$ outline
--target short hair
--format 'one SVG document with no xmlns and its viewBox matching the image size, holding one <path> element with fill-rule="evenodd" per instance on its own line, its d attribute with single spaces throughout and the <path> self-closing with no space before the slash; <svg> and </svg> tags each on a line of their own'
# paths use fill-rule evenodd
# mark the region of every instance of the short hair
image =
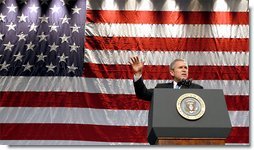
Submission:
<svg viewBox="0 0 254 150">
<path fill-rule="evenodd" d="M 170 66 L 170 70 L 174 70 L 175 64 L 176 62 L 181 61 L 186 62 L 184 59 L 178 58 L 176 59 L 175 60 L 171 62 Z"/>
</svg>

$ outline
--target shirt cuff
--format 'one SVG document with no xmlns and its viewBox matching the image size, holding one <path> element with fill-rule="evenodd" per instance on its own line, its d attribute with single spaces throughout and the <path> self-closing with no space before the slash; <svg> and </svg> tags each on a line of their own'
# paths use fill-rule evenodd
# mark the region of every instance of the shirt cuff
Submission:
<svg viewBox="0 0 254 150">
<path fill-rule="evenodd" d="M 134 73 L 134 82 L 138 81 L 142 76 L 142 74 L 138 76 L 137 77 Z"/>
</svg>

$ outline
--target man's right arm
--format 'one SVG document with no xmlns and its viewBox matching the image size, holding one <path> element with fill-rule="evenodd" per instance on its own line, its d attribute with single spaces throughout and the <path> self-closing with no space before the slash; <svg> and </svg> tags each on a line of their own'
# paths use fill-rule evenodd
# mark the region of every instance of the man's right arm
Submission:
<svg viewBox="0 0 254 150">
<path fill-rule="evenodd" d="M 147 89 L 144 83 L 143 84 L 142 74 L 142 70 L 144 66 L 144 63 L 139 60 L 138 56 L 137 56 L 130 58 L 129 64 L 130 62 L 133 71 L 134 77 L 134 84 L 135 92 L 137 97 L 144 100 L 151 101 L 153 93 L 153 90 Z"/>
<path fill-rule="evenodd" d="M 141 77 L 136 81 L 134 81 L 134 85 L 136 96 L 141 99 L 148 101 L 151 101 L 152 100 L 153 90 L 154 89 L 147 89 L 143 81 L 142 77 Z"/>
</svg>

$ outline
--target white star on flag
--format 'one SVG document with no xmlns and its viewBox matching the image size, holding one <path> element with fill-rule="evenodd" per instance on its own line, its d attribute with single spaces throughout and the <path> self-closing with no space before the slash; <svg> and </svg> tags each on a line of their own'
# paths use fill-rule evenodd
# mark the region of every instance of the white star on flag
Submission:
<svg viewBox="0 0 254 150">
<path fill-rule="evenodd" d="M 19 37 L 18 41 L 24 40 L 25 42 L 26 40 L 26 38 L 24 38 L 28 35 L 27 34 L 23 34 L 23 32 L 22 32 L 18 35 L 17 36 Z"/>
<path fill-rule="evenodd" d="M 33 4 L 34 5 L 28 8 L 32 11 L 30 12 L 37 12 L 39 8 L 40 7 L 38 7 Z"/>
<path fill-rule="evenodd" d="M 0 21 L 5 22 L 5 20 L 6 16 L 4 16 L 1 12 L 0 17 Z"/>
<path fill-rule="evenodd" d="M 55 4 L 54 7 L 50 8 L 52 10 L 52 14 L 57 13 L 58 13 L 58 12 L 60 8 L 61 7 L 56 6 Z"/>
<path fill-rule="evenodd" d="M 31 31 L 35 31 L 36 33 L 38 25 L 37 27 L 35 24 L 35 23 L 32 23 L 32 25 L 30 25 L 29 33 Z"/>
<path fill-rule="evenodd" d="M 81 9 L 82 8 L 78 8 L 75 4 L 75 8 L 72 8 L 73 11 L 72 14 L 76 14 L 75 13 L 79 14 L 79 12 Z"/>
<path fill-rule="evenodd" d="M 16 24 L 12 24 L 14 23 L 12 21 L 9 25 L 5 25 L 8 27 L 8 31 L 12 30 L 15 31 Z"/>
<path fill-rule="evenodd" d="M 7 70 L 8 71 L 7 67 L 11 65 L 9 64 L 7 64 L 5 60 L 4 63 L 0 64 L 1 68 L 0 71 L 3 70 Z"/>
<path fill-rule="evenodd" d="M 61 56 L 56 56 L 59 57 L 60 61 L 59 59 L 59 62 L 65 62 L 66 64 L 66 58 L 67 60 L 68 56 L 65 56 L 64 52 Z"/>
<path fill-rule="evenodd" d="M 19 21 L 17 22 L 26 22 L 26 18 L 29 16 L 25 16 L 22 12 L 22 15 L 21 16 L 17 16 L 18 19 L 19 17 Z"/>
<path fill-rule="evenodd" d="M 33 65 L 30 65 L 28 61 L 26 65 L 21 65 L 24 67 L 24 71 L 25 71 L 27 70 L 31 72 L 31 67 L 32 69 Z"/>
<path fill-rule="evenodd" d="M 14 61 L 18 61 L 18 60 L 22 62 L 22 60 L 23 54 L 22 56 L 20 52 L 16 55 L 13 56 L 16 57 Z"/>
<path fill-rule="evenodd" d="M 54 72 L 54 68 L 57 67 L 53 65 L 51 61 L 50 65 L 46 65 L 47 69 L 48 68 L 47 72 L 51 71 Z"/>
<path fill-rule="evenodd" d="M 66 23 L 69 24 L 69 20 L 72 18 L 68 18 L 66 14 L 63 18 L 59 18 L 62 20 L 62 24 Z"/>
<path fill-rule="evenodd" d="M 10 40 L 7 44 L 3 44 L 5 47 L 4 51 L 7 50 L 11 51 L 13 46 L 15 45 L 11 44 Z"/>
<path fill-rule="evenodd" d="M 72 72 L 75 73 L 75 70 L 79 69 L 77 68 L 79 67 L 75 67 L 73 63 L 71 66 L 67 66 L 69 70 L 68 69 L 68 73 Z"/>
<path fill-rule="evenodd" d="M 57 49 L 59 46 L 55 44 L 55 42 L 51 45 L 49 45 L 50 49 L 50 53 L 52 51 L 57 51 Z"/>
<path fill-rule="evenodd" d="M 35 43 L 34 45 L 31 41 L 29 44 L 26 44 L 27 48 L 26 51 L 31 50 L 33 51 L 35 46 Z"/>
<path fill-rule="evenodd" d="M 41 61 L 45 62 L 44 58 L 45 60 L 45 57 L 47 57 L 45 54 L 44 56 L 42 52 L 40 55 L 36 55 L 38 58 L 37 62 L 38 60 L 38 62 Z"/>
<path fill-rule="evenodd" d="M 81 46 L 77 46 L 74 41 L 73 45 L 69 45 L 71 48 L 70 52 L 74 51 L 77 52 L 77 49 Z"/>
<path fill-rule="evenodd" d="M 37 36 L 37 37 L 41 38 L 39 40 L 39 42 L 43 41 L 47 41 L 47 39 L 46 39 L 48 35 L 45 35 L 43 31 L 41 34 Z"/>
<path fill-rule="evenodd" d="M 55 31 L 57 32 L 57 28 L 60 26 L 56 26 L 54 22 L 53 25 L 49 25 L 50 29 L 50 32 Z"/>
<path fill-rule="evenodd" d="M 44 23 L 42 22 L 48 23 L 48 21 L 49 17 L 48 17 L 44 15 L 43 16 L 38 18 L 41 20 L 40 23 Z"/>
<path fill-rule="evenodd" d="M 67 42 L 68 44 L 68 38 L 69 40 L 70 36 L 66 36 L 65 34 L 61 37 L 60 37 L 62 41 L 60 42 L 62 43 Z"/>
<path fill-rule="evenodd" d="M 15 8 L 16 10 L 17 7 L 12 4 L 11 5 L 11 6 L 6 7 L 9 9 L 8 13 L 11 12 L 16 12 Z"/>
<path fill-rule="evenodd" d="M 79 34 L 79 30 L 80 26 L 79 28 L 75 23 L 74 26 L 70 26 L 71 30 L 72 28 L 72 34 L 74 32 L 78 32 Z"/>
</svg>

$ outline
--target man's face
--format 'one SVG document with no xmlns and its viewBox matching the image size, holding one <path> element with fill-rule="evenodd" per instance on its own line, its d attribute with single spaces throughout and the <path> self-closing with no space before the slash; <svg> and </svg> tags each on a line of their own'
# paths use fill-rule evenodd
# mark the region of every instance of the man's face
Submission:
<svg viewBox="0 0 254 150">
<path fill-rule="evenodd" d="M 171 77 L 172 75 L 174 79 L 177 83 L 178 82 L 182 79 L 187 79 L 188 77 L 188 67 L 186 63 L 187 62 L 182 61 L 179 61 L 175 62 L 174 69 L 172 70 L 170 70 Z"/>
</svg>

